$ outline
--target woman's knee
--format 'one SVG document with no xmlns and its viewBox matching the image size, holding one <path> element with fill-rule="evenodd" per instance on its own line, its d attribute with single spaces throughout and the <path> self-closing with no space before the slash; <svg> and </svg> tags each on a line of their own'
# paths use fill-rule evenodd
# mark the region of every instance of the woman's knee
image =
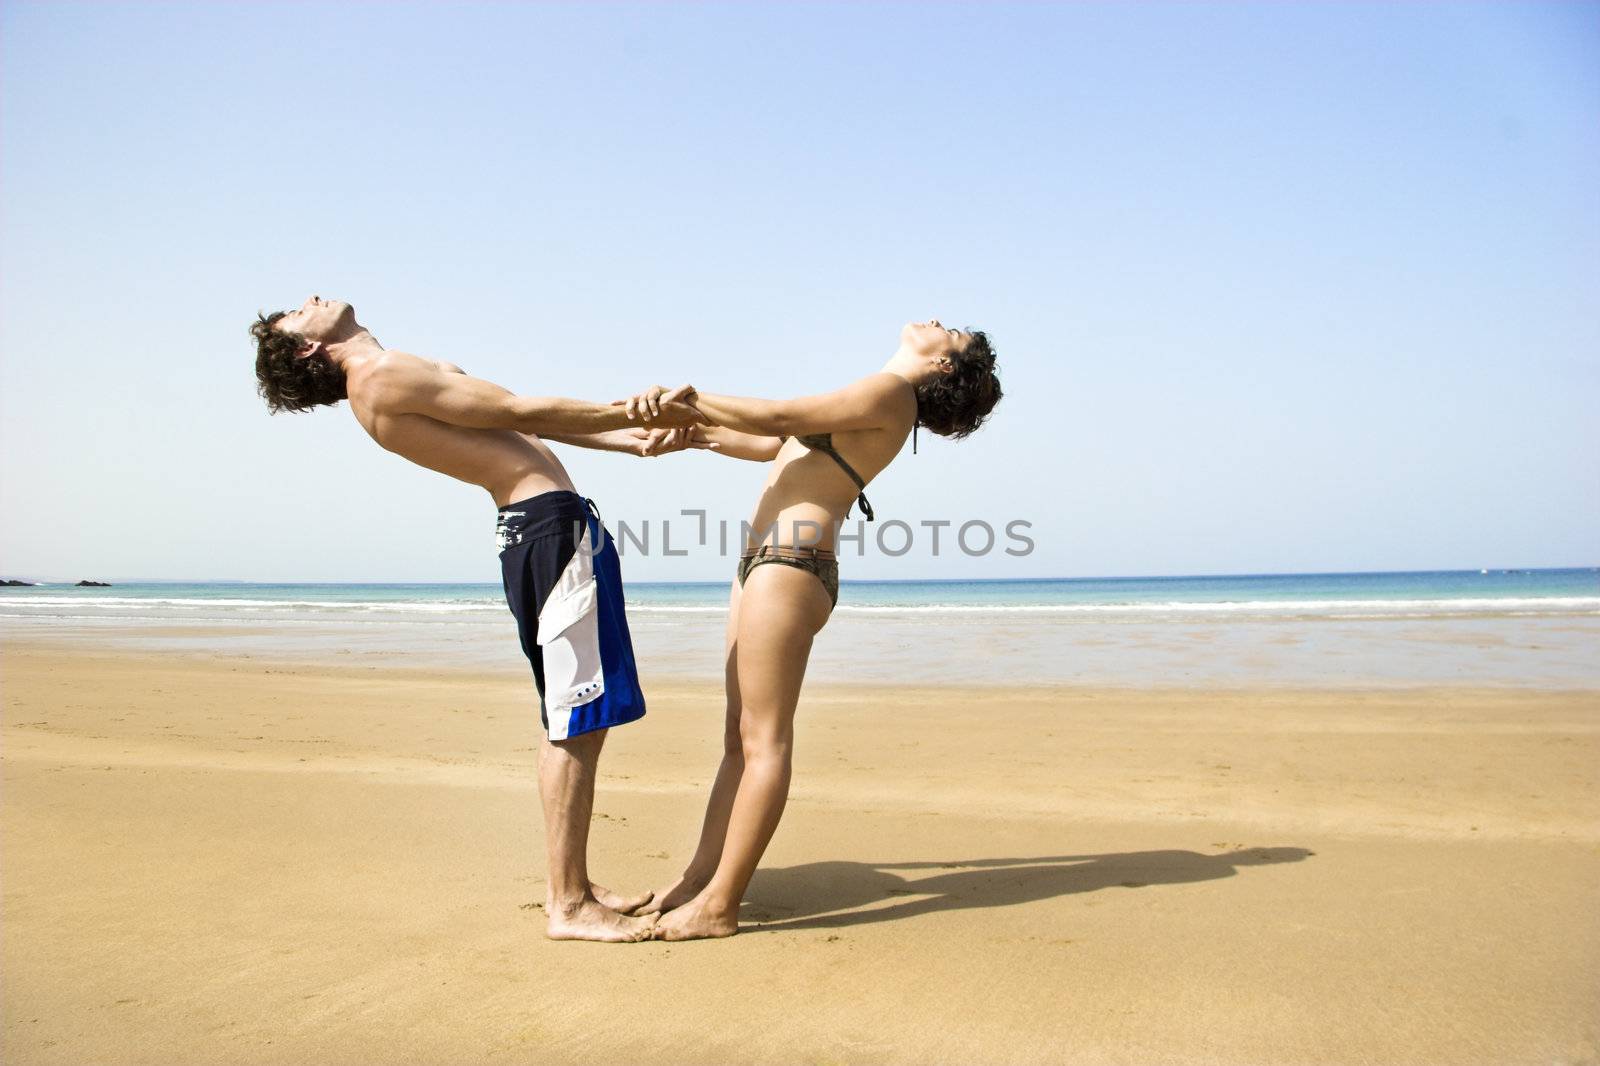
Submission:
<svg viewBox="0 0 1600 1066">
<path fill-rule="evenodd" d="M 724 722 L 724 755 L 733 756 L 742 752 L 741 730 L 743 714 L 741 702 L 735 694 L 730 693 L 725 709 Z"/>
<path fill-rule="evenodd" d="M 744 743 L 740 728 L 736 724 L 725 730 L 724 739 L 724 757 L 730 759 L 742 759 L 744 752 Z"/>
<path fill-rule="evenodd" d="M 793 736 L 792 722 L 755 719 L 746 716 L 740 723 L 738 741 L 741 754 L 747 760 L 769 758 L 777 756 L 787 757 L 792 748 Z"/>
</svg>

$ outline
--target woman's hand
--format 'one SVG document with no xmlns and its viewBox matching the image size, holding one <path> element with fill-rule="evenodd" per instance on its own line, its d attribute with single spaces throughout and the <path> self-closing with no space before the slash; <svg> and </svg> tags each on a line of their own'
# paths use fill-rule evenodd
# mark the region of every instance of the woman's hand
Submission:
<svg viewBox="0 0 1600 1066">
<path fill-rule="evenodd" d="M 661 397 L 668 391 L 661 385 L 652 385 L 645 390 L 620 402 L 625 406 L 627 417 L 631 420 L 638 418 L 651 419 L 659 412 Z"/>
<path fill-rule="evenodd" d="M 684 425 L 688 421 L 684 416 L 684 408 L 692 409 L 696 391 L 692 385 L 685 384 L 671 390 L 659 385 L 653 385 L 639 393 L 624 400 L 613 401 L 613 406 L 624 406 L 626 415 L 630 421 L 637 420 L 649 423 L 665 418 L 677 425 Z"/>
</svg>

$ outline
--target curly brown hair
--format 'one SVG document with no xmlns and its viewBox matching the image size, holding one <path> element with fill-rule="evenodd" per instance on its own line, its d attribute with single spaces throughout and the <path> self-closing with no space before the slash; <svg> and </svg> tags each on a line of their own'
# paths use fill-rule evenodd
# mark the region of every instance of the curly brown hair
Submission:
<svg viewBox="0 0 1600 1066">
<path fill-rule="evenodd" d="M 996 359 L 986 334 L 976 330 L 967 330 L 970 339 L 964 351 L 952 353 L 953 371 L 917 387 L 918 423 L 933 432 L 954 439 L 966 437 L 981 426 L 1003 396 L 995 365 Z"/>
<path fill-rule="evenodd" d="M 303 335 L 273 328 L 287 312 L 280 311 L 267 315 L 260 314 L 249 330 L 257 342 L 256 374 L 258 390 L 273 414 L 283 411 L 300 412 L 322 405 L 331 405 L 347 398 L 345 373 L 322 353 L 303 358 L 297 354 L 308 342 Z"/>
</svg>

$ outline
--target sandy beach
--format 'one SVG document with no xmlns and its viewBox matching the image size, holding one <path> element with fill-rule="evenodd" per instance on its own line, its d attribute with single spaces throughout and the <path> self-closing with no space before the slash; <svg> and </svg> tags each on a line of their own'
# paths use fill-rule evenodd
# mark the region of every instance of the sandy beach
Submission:
<svg viewBox="0 0 1600 1066">
<path fill-rule="evenodd" d="M 1389 691 L 811 687 L 801 703 L 795 795 L 730 941 L 617 947 L 544 940 L 542 843 L 533 775 L 537 719 L 523 675 L 118 652 L 13 639 L 4 650 L 4 1060 L 9 1063 L 413 1062 L 1586 1063 L 1600 1055 L 1600 779 L 1600 695 L 1590 692 L 1437 689 Z M 687 857 L 719 741 L 720 693 L 711 685 L 655 685 L 649 717 L 612 737 L 603 764 L 591 858 L 596 878 L 628 891 L 663 883 Z"/>
</svg>

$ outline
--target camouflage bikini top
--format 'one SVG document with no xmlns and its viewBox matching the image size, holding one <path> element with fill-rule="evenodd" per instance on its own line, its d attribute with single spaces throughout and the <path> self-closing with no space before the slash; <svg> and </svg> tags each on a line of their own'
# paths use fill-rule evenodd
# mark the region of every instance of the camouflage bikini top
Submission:
<svg viewBox="0 0 1600 1066">
<path fill-rule="evenodd" d="M 864 493 L 866 482 L 833 446 L 830 433 L 797 436 L 794 438 L 806 448 L 829 455 L 851 479 L 858 489 L 858 503 L 867 521 L 875 520 L 874 512 Z M 785 435 L 782 440 L 790 439 Z M 847 508 L 846 517 L 850 514 Z"/>
</svg>

